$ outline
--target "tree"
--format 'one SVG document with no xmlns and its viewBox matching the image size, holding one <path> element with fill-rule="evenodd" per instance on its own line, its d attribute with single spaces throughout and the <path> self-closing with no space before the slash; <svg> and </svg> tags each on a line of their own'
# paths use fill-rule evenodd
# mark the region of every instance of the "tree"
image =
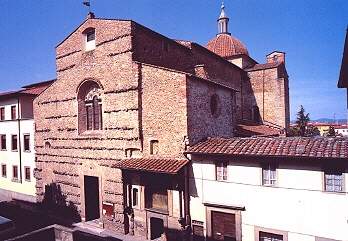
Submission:
<svg viewBox="0 0 348 241">
<path fill-rule="evenodd" d="M 318 128 L 314 126 L 307 126 L 306 132 L 306 136 L 320 136 L 320 132 Z"/>
<path fill-rule="evenodd" d="M 299 136 L 304 136 L 306 135 L 306 131 L 309 120 L 310 122 L 309 113 L 305 113 L 305 110 L 303 106 L 301 104 L 300 109 L 297 114 L 297 121 L 296 119 L 297 128 L 299 132 Z"/>
<path fill-rule="evenodd" d="M 332 126 L 330 126 L 327 134 L 328 137 L 335 137 L 336 135 L 335 128 Z"/>
</svg>

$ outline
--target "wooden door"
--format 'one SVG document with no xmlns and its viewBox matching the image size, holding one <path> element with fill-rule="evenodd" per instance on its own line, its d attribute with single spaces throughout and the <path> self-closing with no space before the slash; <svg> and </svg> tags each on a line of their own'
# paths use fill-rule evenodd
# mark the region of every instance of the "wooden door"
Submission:
<svg viewBox="0 0 348 241">
<path fill-rule="evenodd" d="M 94 220 L 99 218 L 100 216 L 99 194 L 99 181 L 98 177 L 88 176 L 84 176 L 84 180 L 85 204 L 85 215 L 86 221 Z"/>
<path fill-rule="evenodd" d="M 214 240 L 235 241 L 236 241 L 236 219 L 234 214 L 214 211 L 212 211 L 212 216 L 211 214 L 212 222 L 212 236 Z"/>
</svg>

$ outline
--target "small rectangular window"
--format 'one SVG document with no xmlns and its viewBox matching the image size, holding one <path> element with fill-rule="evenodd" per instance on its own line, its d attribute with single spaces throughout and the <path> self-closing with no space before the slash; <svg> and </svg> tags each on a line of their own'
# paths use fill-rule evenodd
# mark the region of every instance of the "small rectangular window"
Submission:
<svg viewBox="0 0 348 241">
<path fill-rule="evenodd" d="M 153 155 L 157 155 L 159 152 L 159 145 L 158 147 L 159 141 L 157 140 L 151 140 L 150 143 L 150 154 Z"/>
<path fill-rule="evenodd" d="M 30 150 L 30 135 L 28 134 L 24 134 L 24 151 L 25 151 L 29 152 Z"/>
<path fill-rule="evenodd" d="M 93 29 L 88 30 L 84 35 L 85 35 L 85 51 L 91 51 L 95 49 L 96 47 L 96 43 L 95 38 L 96 40 L 95 30 Z"/>
<path fill-rule="evenodd" d="M 218 162 L 215 164 L 216 174 L 216 180 L 219 181 L 226 181 L 227 179 L 227 174 L 228 176 L 227 170 L 228 164 L 225 160 L 225 162 Z"/>
<path fill-rule="evenodd" d="M 283 236 L 281 235 L 270 233 L 263 232 L 259 232 L 259 241 L 283 241 Z"/>
<path fill-rule="evenodd" d="M 2 151 L 6 150 L 7 149 L 6 140 L 6 135 L 0 135 L 0 147 Z"/>
<path fill-rule="evenodd" d="M 344 190 L 344 184 L 343 172 L 339 170 L 332 170 L 328 171 L 325 171 L 324 177 L 325 175 L 325 191 L 330 192 L 343 192 Z"/>
<path fill-rule="evenodd" d="M 138 189 L 136 188 L 132 188 L 132 206 L 134 207 L 138 206 L 139 201 L 138 198 L 139 192 L 138 194 Z"/>
<path fill-rule="evenodd" d="M 86 41 L 89 42 L 95 40 L 95 30 L 90 30 L 92 31 L 87 32 L 86 37 Z"/>
<path fill-rule="evenodd" d="M 18 166 L 13 166 L 13 180 L 18 180 Z"/>
<path fill-rule="evenodd" d="M 12 146 L 12 149 L 10 150 L 15 151 L 19 150 L 18 149 L 18 140 L 17 135 L 12 135 L 12 141 L 11 139 L 12 143 L 11 142 Z"/>
<path fill-rule="evenodd" d="M 2 177 L 6 178 L 7 176 L 7 171 L 6 164 L 2 164 Z"/>
<path fill-rule="evenodd" d="M 0 107 L 0 121 L 6 120 L 5 119 L 5 107 Z"/>
<path fill-rule="evenodd" d="M 17 110 L 16 106 L 11 106 L 11 120 L 13 120 L 17 119 Z"/>
<path fill-rule="evenodd" d="M 31 180 L 30 167 L 25 167 L 25 179 L 26 181 L 30 181 Z"/>
<path fill-rule="evenodd" d="M 276 184 L 276 165 L 274 164 L 269 164 L 271 163 L 264 165 L 262 169 L 262 184 L 268 186 L 275 186 Z"/>
</svg>

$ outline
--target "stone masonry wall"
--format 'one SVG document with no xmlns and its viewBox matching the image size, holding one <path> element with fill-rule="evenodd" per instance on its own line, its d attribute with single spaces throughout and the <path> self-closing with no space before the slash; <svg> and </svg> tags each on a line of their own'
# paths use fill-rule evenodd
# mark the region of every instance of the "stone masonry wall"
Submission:
<svg viewBox="0 0 348 241">
<path fill-rule="evenodd" d="M 285 79 L 279 76 L 277 67 L 271 69 L 261 70 L 249 72 L 249 76 L 255 98 L 260 112 L 261 118 L 265 121 L 271 122 L 280 126 L 285 127 L 289 126 L 289 113 L 287 110 L 289 105 L 288 100 L 288 83 L 287 78 Z"/>
<path fill-rule="evenodd" d="M 232 137 L 234 126 L 233 117 L 234 113 L 233 112 L 232 97 L 233 91 L 210 83 L 200 79 L 194 78 L 188 78 L 188 126 L 190 146 L 209 137 Z M 218 95 L 217 115 L 213 115 L 211 112 L 211 98 L 214 94 Z"/>
<path fill-rule="evenodd" d="M 125 149 L 131 147 L 140 148 L 138 113 L 139 109 L 138 102 L 138 66 L 132 63 L 131 22 L 90 19 L 83 24 L 61 44 L 57 48 L 57 81 L 35 100 L 34 109 L 36 119 L 36 139 L 35 146 L 37 153 L 37 163 L 36 176 L 38 181 L 37 186 L 37 193 L 39 202 L 44 198 L 44 186 L 53 182 L 60 185 L 63 193 L 67 199 L 75 204 L 83 219 L 85 215 L 84 194 L 84 175 L 99 176 L 101 202 L 113 203 L 115 208 L 115 218 L 106 222 L 113 223 L 114 229 L 123 230 L 123 190 L 121 171 L 111 168 L 112 164 L 125 157 Z M 78 134 L 78 111 L 77 94 L 79 87 L 85 80 L 93 80 L 102 87 L 103 119 L 104 131 L 89 134 Z M 89 52 L 83 51 L 83 31 L 91 27 L 96 29 L 96 49 Z"/>
</svg>

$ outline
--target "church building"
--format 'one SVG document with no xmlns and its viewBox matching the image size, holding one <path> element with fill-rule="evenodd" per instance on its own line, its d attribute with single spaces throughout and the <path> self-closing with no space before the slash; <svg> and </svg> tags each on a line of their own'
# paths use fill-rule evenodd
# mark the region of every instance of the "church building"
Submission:
<svg viewBox="0 0 348 241">
<path fill-rule="evenodd" d="M 171 39 L 131 20 L 97 18 L 90 12 L 87 19 L 62 41 L 56 47 L 57 80 L 34 100 L 36 165 L 36 194 L 39 202 L 52 199 L 51 185 L 55 185 L 65 200 L 74 206 L 84 222 L 122 233 L 141 236 L 151 239 L 161 238 L 171 240 L 181 237 L 191 226 L 190 211 L 189 184 L 190 160 L 183 154 L 189 147 L 210 137 L 231 138 L 237 136 L 284 136 L 289 125 L 289 100 L 288 77 L 285 65 L 285 53 L 276 50 L 266 56 L 266 63 L 260 64 L 250 56 L 245 45 L 228 32 L 229 20 L 222 5 L 217 34 L 205 47 L 191 41 Z"/>
</svg>

